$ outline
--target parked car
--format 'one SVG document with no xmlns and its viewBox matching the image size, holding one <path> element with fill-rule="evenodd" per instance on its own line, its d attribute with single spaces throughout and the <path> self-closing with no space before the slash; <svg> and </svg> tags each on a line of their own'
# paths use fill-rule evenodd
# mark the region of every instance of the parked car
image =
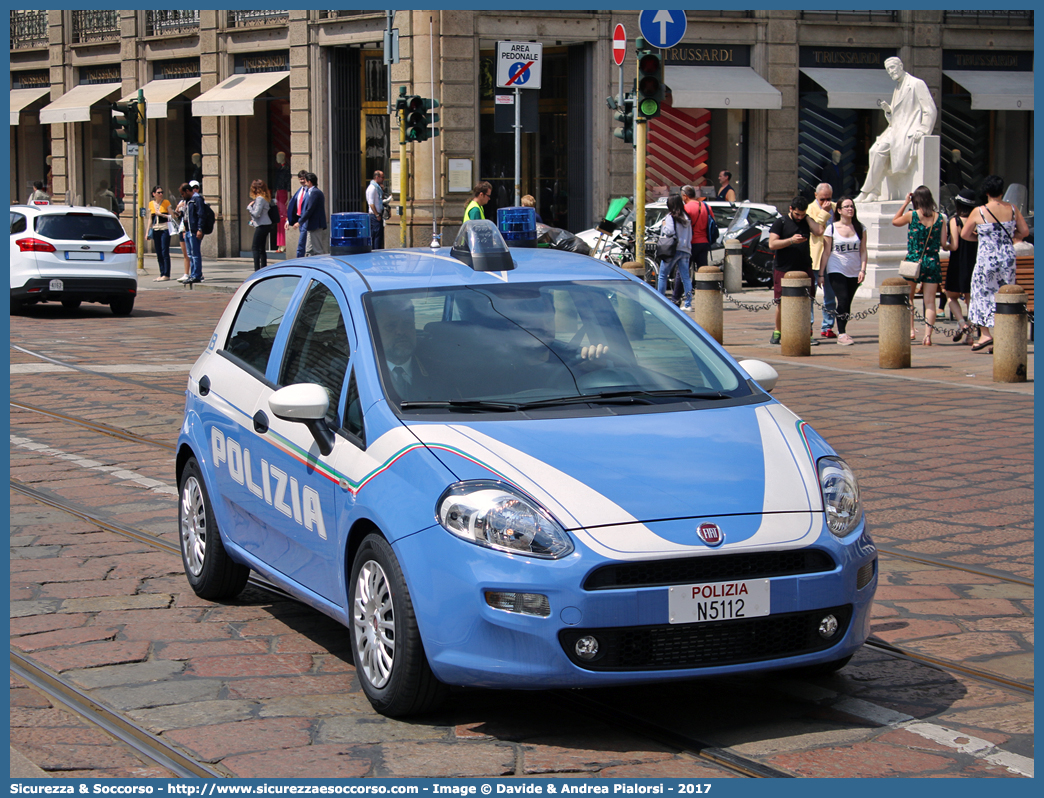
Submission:
<svg viewBox="0 0 1044 798">
<path fill-rule="evenodd" d="M 17 205 L 10 208 L 11 232 L 10 257 L 11 313 L 17 312 L 24 306 L 47 301 L 59 301 L 67 309 L 75 309 L 83 302 L 107 303 L 116 316 L 127 316 L 132 312 L 137 289 L 137 262 L 135 246 L 114 214 L 101 208 L 57 205 Z"/>
<path fill-rule="evenodd" d="M 234 598 L 254 571 L 347 627 L 359 684 L 376 710 L 392 717 L 422 712 L 437 705 L 450 685 L 514 689 L 596 687 L 803 668 L 828 672 L 843 666 L 868 637 L 877 560 L 852 470 L 821 436 L 770 395 L 777 373 L 763 361 L 737 362 L 693 321 L 640 280 L 584 255 L 541 248 L 508 249 L 492 221 L 466 221 L 453 247 L 320 256 L 270 265 L 243 282 L 190 373 L 176 459 L 181 550 L 188 581 L 200 598 Z"/>
</svg>

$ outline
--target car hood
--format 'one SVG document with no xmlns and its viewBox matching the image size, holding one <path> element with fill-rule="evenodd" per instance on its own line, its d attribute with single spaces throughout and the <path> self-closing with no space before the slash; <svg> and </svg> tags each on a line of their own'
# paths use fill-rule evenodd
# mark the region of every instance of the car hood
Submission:
<svg viewBox="0 0 1044 798">
<path fill-rule="evenodd" d="M 487 420 L 452 424 L 410 423 L 408 428 L 461 479 L 498 478 L 513 483 L 544 505 L 563 525 L 601 553 L 615 557 L 688 550 L 692 546 L 673 544 L 656 531 L 684 518 L 711 521 L 728 518 L 747 529 L 740 537 L 749 545 L 806 544 L 819 535 L 823 505 L 807 426 L 783 406 L 773 402 L 755 406 L 716 408 L 694 411 L 512 421 Z"/>
</svg>

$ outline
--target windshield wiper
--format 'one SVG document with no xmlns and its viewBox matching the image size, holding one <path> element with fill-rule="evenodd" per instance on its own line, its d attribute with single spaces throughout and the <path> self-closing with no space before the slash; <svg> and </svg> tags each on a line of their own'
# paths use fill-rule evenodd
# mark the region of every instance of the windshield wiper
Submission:
<svg viewBox="0 0 1044 798">
<path fill-rule="evenodd" d="M 714 400 L 731 398 L 726 394 L 719 391 L 709 392 L 701 392 L 688 389 L 669 390 L 636 390 L 608 391 L 591 394 L 585 394 L 533 401 L 519 405 L 523 409 L 583 403 L 630 403 L 655 404 L 655 399 L 662 398 L 686 398 L 709 399 Z"/>
<path fill-rule="evenodd" d="M 402 410 L 421 409 L 447 409 L 463 411 L 480 412 L 485 411 L 510 412 L 520 410 L 521 404 L 513 403 L 477 400 L 418 400 L 416 401 L 402 401 L 399 406 Z"/>
</svg>

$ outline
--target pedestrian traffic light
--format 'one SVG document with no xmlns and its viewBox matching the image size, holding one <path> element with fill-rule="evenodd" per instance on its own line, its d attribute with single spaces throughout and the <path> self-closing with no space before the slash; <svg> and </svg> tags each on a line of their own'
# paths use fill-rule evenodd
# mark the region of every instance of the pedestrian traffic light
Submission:
<svg viewBox="0 0 1044 798">
<path fill-rule="evenodd" d="M 633 95 L 629 94 L 624 97 L 623 105 L 617 105 L 617 109 L 614 115 L 614 120 L 623 123 L 622 127 L 614 129 L 613 135 L 627 143 L 633 143 L 634 139 L 634 105 L 635 99 Z"/>
<path fill-rule="evenodd" d="M 665 95 L 663 76 L 663 61 L 660 52 L 654 48 L 650 48 L 643 38 L 639 37 L 636 43 L 638 63 L 637 92 L 637 112 L 639 116 L 649 119 L 659 116 Z"/>
<path fill-rule="evenodd" d="M 114 116 L 115 136 L 127 142 L 135 144 L 139 143 L 138 134 L 138 102 L 127 102 L 125 103 L 112 103 L 112 109 Z"/>
</svg>

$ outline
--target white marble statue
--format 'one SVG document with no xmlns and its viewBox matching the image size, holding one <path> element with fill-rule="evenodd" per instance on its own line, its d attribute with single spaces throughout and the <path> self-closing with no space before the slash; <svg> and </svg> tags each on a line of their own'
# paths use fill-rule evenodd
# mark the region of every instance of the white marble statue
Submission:
<svg viewBox="0 0 1044 798">
<path fill-rule="evenodd" d="M 925 82 L 906 73 L 900 58 L 892 57 L 885 60 L 885 69 L 896 84 L 891 104 L 879 99 L 878 103 L 884 112 L 889 124 L 869 150 L 869 172 L 856 202 L 871 202 L 903 198 L 899 195 L 889 196 L 900 181 L 895 179 L 912 171 L 915 167 L 919 142 L 933 130 L 937 117 L 937 109 Z"/>
</svg>

